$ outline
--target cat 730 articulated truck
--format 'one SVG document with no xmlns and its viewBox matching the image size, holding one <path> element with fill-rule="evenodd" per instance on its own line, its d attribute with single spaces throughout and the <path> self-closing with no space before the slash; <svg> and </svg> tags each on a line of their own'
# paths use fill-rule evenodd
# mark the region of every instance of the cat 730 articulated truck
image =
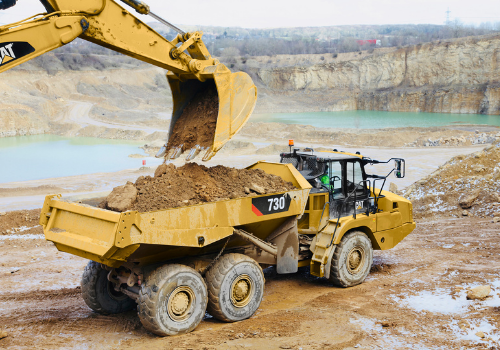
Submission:
<svg viewBox="0 0 500 350">
<path fill-rule="evenodd" d="M 299 267 L 309 267 L 311 275 L 328 278 L 336 286 L 349 287 L 362 283 L 370 271 L 374 250 L 391 249 L 416 227 L 412 217 L 412 203 L 396 194 L 382 190 L 388 176 L 366 174 L 367 165 L 383 163 L 360 155 L 334 151 L 328 152 L 294 151 L 281 154 L 281 163 L 258 162 L 249 167 L 279 176 L 294 185 L 295 189 L 281 193 L 271 193 L 150 212 L 129 211 L 120 213 L 98 208 L 84 203 L 69 203 L 56 196 L 47 196 L 40 219 L 47 240 L 54 242 L 58 249 L 91 260 L 83 273 L 82 291 L 85 302 L 94 311 L 107 314 L 124 312 L 138 306 L 138 314 L 145 328 L 160 336 L 186 333 L 194 329 L 204 317 L 206 311 L 219 320 L 233 322 L 251 317 L 260 305 L 264 291 L 263 268 L 274 266 L 278 274 L 296 273 Z M 405 164 L 403 159 L 394 159 L 394 168 L 390 171 L 398 177 L 404 177 Z"/>
</svg>

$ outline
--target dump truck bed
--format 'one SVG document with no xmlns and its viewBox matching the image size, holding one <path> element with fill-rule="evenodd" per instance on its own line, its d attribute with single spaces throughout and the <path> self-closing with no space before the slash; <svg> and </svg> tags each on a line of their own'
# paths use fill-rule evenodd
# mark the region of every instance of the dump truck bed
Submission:
<svg viewBox="0 0 500 350">
<path fill-rule="evenodd" d="M 291 164 L 259 162 L 248 167 L 250 169 L 261 169 L 267 173 L 277 175 L 285 180 L 293 183 L 296 189 L 291 191 L 239 198 L 150 212 L 130 211 L 119 213 L 82 204 L 65 202 L 59 195 L 47 196 L 42 209 L 40 222 L 43 226 L 46 239 L 55 243 L 56 247 L 60 250 L 111 266 L 119 266 L 126 262 L 133 262 L 143 265 L 193 255 L 205 254 L 217 250 L 217 243 L 232 235 L 235 227 L 243 227 L 263 240 L 277 227 L 290 217 L 300 215 L 304 210 L 311 186 Z"/>
</svg>

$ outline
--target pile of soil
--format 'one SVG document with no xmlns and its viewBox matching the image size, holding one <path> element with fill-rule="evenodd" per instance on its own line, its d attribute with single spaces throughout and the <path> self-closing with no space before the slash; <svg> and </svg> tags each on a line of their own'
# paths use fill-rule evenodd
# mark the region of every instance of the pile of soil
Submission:
<svg viewBox="0 0 500 350">
<path fill-rule="evenodd" d="M 269 174 L 259 169 L 238 169 L 221 166 L 217 166 L 209 168 L 195 163 L 188 163 L 181 167 L 176 167 L 172 164 L 164 164 L 159 166 L 155 172 L 154 177 L 148 176 L 139 176 L 134 185 L 130 182 L 123 186 L 116 187 L 103 203 L 99 207 L 121 212 L 131 210 L 142 212 L 152 211 L 216 201 L 288 191 L 295 188 L 292 183 L 284 181 L 281 177 Z"/>
<path fill-rule="evenodd" d="M 476 216 L 487 217 L 500 216 L 500 142 L 482 151 L 465 156 L 461 155 L 453 158 L 432 174 L 408 187 L 404 195 L 412 201 L 415 217 L 446 216 Z"/>
<path fill-rule="evenodd" d="M 208 147 L 212 145 L 215 133 L 219 104 L 218 94 L 215 85 L 211 85 L 197 93 L 192 100 L 184 109 L 181 115 L 175 124 L 167 145 L 167 151 L 182 145 L 183 152 L 192 148 L 197 145 L 204 147 Z"/>
</svg>

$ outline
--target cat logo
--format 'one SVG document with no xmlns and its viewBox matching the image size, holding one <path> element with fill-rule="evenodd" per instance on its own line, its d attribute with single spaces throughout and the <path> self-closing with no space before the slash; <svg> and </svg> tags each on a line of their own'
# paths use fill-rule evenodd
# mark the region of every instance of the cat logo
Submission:
<svg viewBox="0 0 500 350">
<path fill-rule="evenodd" d="M 16 60 L 22 57 L 34 52 L 36 50 L 29 43 L 25 42 L 8 42 L 6 43 L 0 43 L 0 66 Z"/>
<path fill-rule="evenodd" d="M 15 44 L 11 43 L 1 47 L 0 48 L 0 64 L 6 63 L 11 60 L 16 58 L 16 57 L 13 51 L 12 46 Z"/>
</svg>

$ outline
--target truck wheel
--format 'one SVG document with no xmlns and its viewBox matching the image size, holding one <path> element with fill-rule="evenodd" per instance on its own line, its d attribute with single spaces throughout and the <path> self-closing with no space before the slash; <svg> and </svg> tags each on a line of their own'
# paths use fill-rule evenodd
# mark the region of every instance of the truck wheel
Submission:
<svg viewBox="0 0 500 350">
<path fill-rule="evenodd" d="M 208 310 L 209 314 L 222 321 L 229 322 L 239 321 L 251 317 L 259 307 L 263 297 L 265 279 L 261 268 L 257 262 L 248 256 L 241 254 L 232 253 L 222 256 L 206 274 L 206 279 L 209 293 Z"/>
<path fill-rule="evenodd" d="M 89 261 L 83 273 L 81 284 L 82 295 L 85 302 L 93 311 L 103 314 L 113 314 L 125 312 L 133 309 L 136 305 L 135 301 L 131 299 L 126 295 L 115 290 L 112 282 L 107 279 L 108 271 L 102 268 L 100 263 Z"/>
<path fill-rule="evenodd" d="M 168 264 L 158 268 L 148 276 L 139 293 L 138 304 L 138 315 L 144 327 L 149 331 L 157 335 L 163 336 L 183 334 L 191 331 L 197 327 L 205 315 L 208 300 L 206 284 L 200 274 L 193 269 L 187 266 L 176 264 Z"/>
<path fill-rule="evenodd" d="M 373 260 L 373 251 L 370 239 L 362 231 L 351 231 L 342 238 L 341 243 L 337 246 L 331 261 L 330 281 L 341 287 L 350 287 L 362 283 L 367 276 L 371 268 Z"/>
</svg>

